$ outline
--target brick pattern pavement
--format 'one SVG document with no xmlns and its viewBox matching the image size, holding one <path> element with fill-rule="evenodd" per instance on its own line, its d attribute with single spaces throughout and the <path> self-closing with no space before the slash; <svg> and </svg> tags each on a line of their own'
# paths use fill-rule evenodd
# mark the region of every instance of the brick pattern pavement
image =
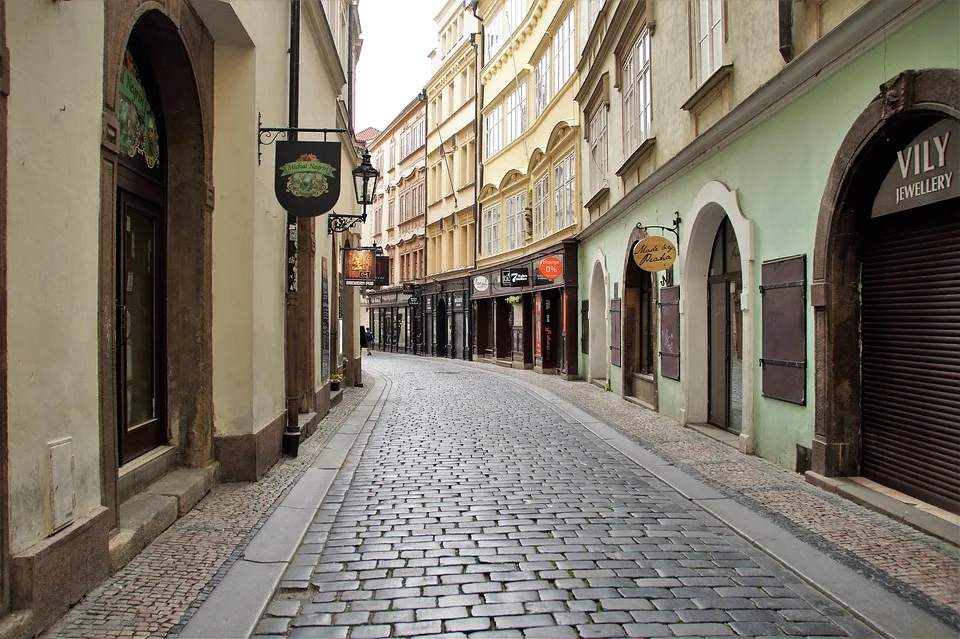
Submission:
<svg viewBox="0 0 960 639">
<path fill-rule="evenodd" d="M 261 636 L 318 637 L 503 637 L 806 636 L 870 636 L 868 630 L 711 516 L 553 408 L 490 370 L 414 358 L 380 358 L 367 366 L 389 376 L 393 385 L 378 423 L 362 431 L 257 630 Z"/>
<path fill-rule="evenodd" d="M 257 483 L 228 483 L 218 485 L 190 512 L 176 522 L 124 568 L 106 580 L 65 615 L 45 636 L 51 638 L 167 637 L 180 630 L 221 579 L 288 491 L 297 481 L 342 422 L 357 407 L 371 385 L 366 383 L 366 388 L 346 388 L 341 403 L 334 407 L 320 423 L 316 432 L 302 444 L 297 459 L 283 458 Z"/>
<path fill-rule="evenodd" d="M 807 483 L 801 476 L 758 457 L 745 455 L 693 430 L 681 428 L 675 420 L 625 401 L 616 395 L 584 382 L 568 382 L 557 377 L 497 367 L 496 373 L 520 379 L 556 394 L 603 421 L 677 467 L 770 519 L 838 561 L 931 613 L 945 623 L 960 630 L 960 548 L 925 534 L 909 526 Z M 489 365 L 470 362 L 462 366 L 489 368 Z"/>
</svg>

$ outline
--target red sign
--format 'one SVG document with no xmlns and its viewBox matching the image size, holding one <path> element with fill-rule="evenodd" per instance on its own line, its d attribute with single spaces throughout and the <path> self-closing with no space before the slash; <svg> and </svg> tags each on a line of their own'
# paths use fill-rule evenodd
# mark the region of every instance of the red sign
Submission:
<svg viewBox="0 0 960 639">
<path fill-rule="evenodd" d="M 541 261 L 539 267 L 540 274 L 545 278 L 549 280 L 555 280 L 562 274 L 563 266 L 562 262 L 558 257 L 552 256 L 548 256 Z"/>
</svg>

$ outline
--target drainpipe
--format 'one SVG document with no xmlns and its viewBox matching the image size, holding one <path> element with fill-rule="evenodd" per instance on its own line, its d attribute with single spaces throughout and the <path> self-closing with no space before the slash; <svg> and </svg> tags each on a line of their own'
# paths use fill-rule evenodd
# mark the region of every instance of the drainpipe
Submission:
<svg viewBox="0 0 960 639">
<path fill-rule="evenodd" d="M 482 86 L 478 79 L 482 65 L 482 49 L 484 26 L 477 13 L 478 0 L 472 0 L 472 14 L 478 22 L 480 29 L 478 33 L 471 34 L 471 45 L 474 51 L 475 63 L 474 86 L 475 116 L 472 123 L 475 143 L 475 170 L 474 191 L 475 199 L 473 217 L 475 234 L 474 271 L 476 270 L 478 253 L 481 246 L 482 235 L 481 222 L 481 206 L 479 200 L 479 192 L 483 176 L 483 165 L 480 161 L 483 146 L 482 129 L 479 125 L 480 113 L 482 102 Z M 471 319 L 475 321 L 469 321 L 468 338 L 469 342 L 465 352 L 469 352 L 469 360 L 473 360 L 474 331 L 476 330 L 476 317 L 471 312 Z M 472 312 L 472 284 L 468 283 L 466 305 Z"/>
<path fill-rule="evenodd" d="M 785 62 L 789 62 L 794 58 L 793 43 L 793 4 L 794 0 L 778 0 L 778 5 L 779 51 Z"/>
<path fill-rule="evenodd" d="M 296 329 L 298 292 L 293 285 L 297 258 L 298 218 L 288 212 L 287 222 L 287 279 L 285 326 L 287 341 L 286 366 L 286 389 L 287 423 L 286 430 L 293 432 L 299 431 L 299 419 L 296 357 L 297 349 Z M 288 106 L 288 126 L 292 128 L 298 127 L 299 118 L 300 34 L 301 11 L 300 0 L 290 0 L 290 38 L 289 61 Z M 287 140 L 297 140 L 296 131 L 289 131 Z"/>
<path fill-rule="evenodd" d="M 424 249 L 423 262 L 423 291 L 426 292 L 428 280 L 427 274 L 428 258 L 428 240 L 427 235 L 428 211 L 427 182 L 429 174 L 428 167 L 428 152 L 429 148 L 428 141 L 429 137 L 427 93 L 425 86 L 418 96 L 424 107 L 424 191 L 422 199 L 423 213 L 424 217 L 423 224 L 423 245 Z M 426 356 L 425 327 L 426 316 L 425 311 L 425 295 L 421 294 L 420 323 L 420 356 Z"/>
<path fill-rule="evenodd" d="M 354 131 L 354 35 L 354 15 L 358 8 L 352 1 L 349 6 L 348 25 L 348 41 L 347 64 L 347 97 L 349 130 Z"/>
</svg>

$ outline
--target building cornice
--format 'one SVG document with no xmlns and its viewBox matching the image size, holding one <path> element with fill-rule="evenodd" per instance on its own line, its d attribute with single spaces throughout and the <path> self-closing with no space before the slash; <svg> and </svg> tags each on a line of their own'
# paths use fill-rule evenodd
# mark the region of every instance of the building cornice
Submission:
<svg viewBox="0 0 960 639">
<path fill-rule="evenodd" d="M 848 64 L 857 59 L 898 30 L 939 4 L 942 0 L 910 0 L 895 4 L 874 0 L 862 6 L 838 26 L 814 43 L 687 146 L 663 164 L 612 206 L 604 215 L 576 235 L 582 241 L 593 237 L 649 196 L 665 188 L 673 181 L 737 140 L 795 100 L 812 90 Z"/>
<path fill-rule="evenodd" d="M 516 52 L 519 48 L 533 33 L 536 25 L 540 22 L 549 0 L 533 0 L 525 18 L 507 41 L 498 51 L 492 60 L 488 61 L 481 71 L 481 83 L 486 85 L 493 76 Z M 572 2 L 572 0 L 566 0 L 565 5 Z"/>
</svg>

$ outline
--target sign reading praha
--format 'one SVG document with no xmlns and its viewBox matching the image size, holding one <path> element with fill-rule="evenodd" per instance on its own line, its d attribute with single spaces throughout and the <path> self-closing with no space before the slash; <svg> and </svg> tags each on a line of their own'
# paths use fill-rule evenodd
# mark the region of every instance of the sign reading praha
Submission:
<svg viewBox="0 0 960 639">
<path fill-rule="evenodd" d="M 635 262 L 643 271 L 654 272 L 665 270 L 675 263 L 677 256 L 677 248 L 669 239 L 659 236 L 649 236 L 635 243 L 632 253 Z"/>
</svg>

